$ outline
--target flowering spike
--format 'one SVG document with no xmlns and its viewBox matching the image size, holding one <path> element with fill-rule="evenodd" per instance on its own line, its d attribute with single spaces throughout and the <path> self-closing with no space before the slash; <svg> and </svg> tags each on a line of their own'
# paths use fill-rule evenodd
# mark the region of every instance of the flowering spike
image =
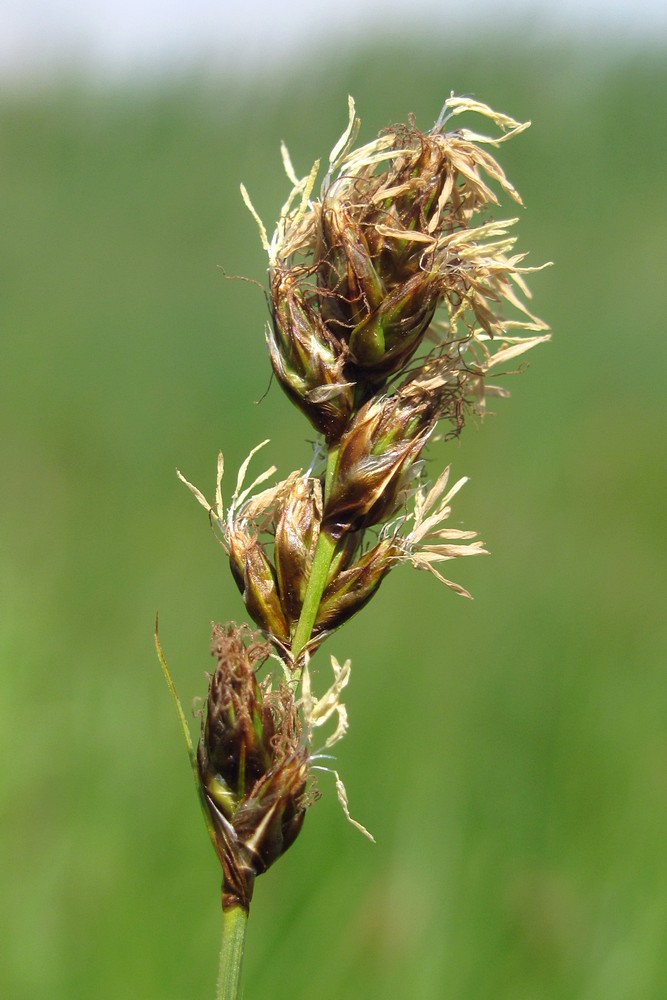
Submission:
<svg viewBox="0 0 667 1000">
<path fill-rule="evenodd" d="M 212 652 L 216 660 L 216 669 L 211 677 L 197 757 L 200 784 L 215 835 L 215 845 L 223 870 L 223 909 L 238 906 L 248 910 L 256 875 L 261 874 L 291 846 L 302 825 L 307 803 L 308 755 L 302 740 L 299 720 L 291 690 L 285 686 L 275 693 L 267 686 L 260 686 L 255 675 L 257 664 L 268 657 L 268 645 L 255 642 L 244 628 L 214 626 Z"/>
<path fill-rule="evenodd" d="M 444 424 L 444 440 L 460 433 L 470 412 L 483 413 L 486 397 L 507 395 L 490 376 L 548 338 L 546 325 L 530 310 L 525 255 L 516 251 L 515 218 L 494 218 L 493 211 L 504 196 L 521 205 L 521 198 L 490 151 L 529 127 L 474 100 L 450 96 L 432 130 L 422 133 L 413 122 L 392 126 L 371 142 L 354 149 L 359 126 L 353 99 L 348 100 L 348 125 L 333 148 L 317 195 L 318 160 L 301 179 L 283 142 L 280 153 L 290 189 L 271 239 L 243 186 L 242 196 L 257 225 L 268 260 L 271 321 L 266 336 L 270 362 L 277 382 L 319 435 L 307 474 L 297 470 L 282 481 L 268 486 L 274 465 L 245 485 L 254 449 L 242 464 L 229 505 L 222 506 L 223 455 L 219 455 L 214 506 L 178 472 L 179 477 L 206 511 L 223 547 L 250 618 L 262 629 L 263 643 L 234 626 L 214 628 L 213 651 L 217 665 L 210 684 L 197 759 L 198 780 L 223 873 L 223 906 L 248 908 L 255 880 L 294 842 L 314 793 L 312 771 L 330 770 L 344 814 L 367 837 L 369 832 L 350 817 L 345 787 L 337 771 L 315 763 L 348 731 L 348 713 L 341 699 L 351 668 L 332 659 L 333 683 L 319 699 L 312 690 L 310 658 L 320 644 L 374 596 L 388 572 L 402 561 L 429 572 L 462 597 L 470 593 L 440 573 L 442 563 L 487 552 L 474 531 L 448 526 L 452 503 L 467 478 L 450 483 L 448 467 L 430 487 L 425 479 L 424 449 Z M 496 135 L 448 126 L 463 113 L 481 117 Z M 271 651 L 281 670 L 259 682 L 257 673 Z M 332 732 L 313 753 L 314 734 L 331 722 Z"/>
</svg>

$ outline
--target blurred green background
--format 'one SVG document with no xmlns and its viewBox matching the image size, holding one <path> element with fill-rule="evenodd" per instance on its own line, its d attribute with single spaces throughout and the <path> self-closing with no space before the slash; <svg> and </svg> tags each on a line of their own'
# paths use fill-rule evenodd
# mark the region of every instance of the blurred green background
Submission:
<svg viewBox="0 0 667 1000">
<path fill-rule="evenodd" d="M 349 735 L 336 751 L 354 815 L 377 835 L 372 847 L 343 818 L 329 777 L 296 845 L 256 886 L 247 949 L 245 997 L 498 1000 L 659 1000 L 667 991 L 667 723 L 665 580 L 665 344 L 663 311 L 667 208 L 664 55 L 560 46 L 538 48 L 497 36 L 466 47 L 385 44 L 253 85 L 200 78 L 104 89 L 69 81 L 0 100 L 0 324 L 2 517 L 0 527 L 1 785 L 0 994 L 9 1000 L 213 997 L 220 927 L 219 872 L 200 817 L 178 725 L 153 649 L 154 616 L 183 703 L 205 692 L 210 620 L 243 619 L 244 609 L 201 511 L 175 477 L 175 466 L 211 494 L 218 447 L 226 452 L 228 496 L 238 466 L 253 445 L 270 435 L 266 456 L 285 473 L 309 461 L 308 428 L 270 382 L 263 342 L 266 307 L 261 289 L 222 274 L 265 280 L 265 256 L 237 188 L 243 179 L 266 223 L 275 218 L 287 191 L 277 147 L 284 137 L 300 172 L 329 150 L 345 125 L 347 92 L 356 96 L 364 138 L 411 113 L 428 129 L 450 91 L 472 95 L 534 126 L 502 150 L 501 161 L 524 198 L 519 247 L 557 266 L 532 278 L 536 311 L 553 325 L 554 342 L 532 353 L 527 374 L 510 378 L 512 398 L 456 442 L 431 448 L 434 473 L 447 463 L 471 481 L 456 502 L 455 522 L 479 529 L 493 556 L 453 565 L 452 574 L 476 595 L 469 603 L 408 568 L 397 569 L 375 600 L 320 653 L 353 658 Z"/>
</svg>

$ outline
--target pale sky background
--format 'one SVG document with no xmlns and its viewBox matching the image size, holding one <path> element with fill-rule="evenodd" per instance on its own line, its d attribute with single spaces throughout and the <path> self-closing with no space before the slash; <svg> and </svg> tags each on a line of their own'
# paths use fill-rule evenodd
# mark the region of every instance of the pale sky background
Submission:
<svg viewBox="0 0 667 1000">
<path fill-rule="evenodd" d="M 173 69 L 186 71 L 197 66 L 240 71 L 252 76 L 294 59 L 297 50 L 321 51 L 330 55 L 336 46 L 343 46 L 351 33 L 407 29 L 422 33 L 431 40 L 441 35 L 444 45 L 450 44 L 454 30 L 463 44 L 471 23 L 502 28 L 539 42 L 551 37 L 610 38 L 625 46 L 667 44 L 667 0 L 452 0 L 260 0 L 244 2 L 225 0 L 4 0 L 0 5 L 0 81 L 6 83 L 48 78 L 53 71 L 81 71 L 105 79 L 122 78 L 129 74 L 151 75 Z"/>
</svg>

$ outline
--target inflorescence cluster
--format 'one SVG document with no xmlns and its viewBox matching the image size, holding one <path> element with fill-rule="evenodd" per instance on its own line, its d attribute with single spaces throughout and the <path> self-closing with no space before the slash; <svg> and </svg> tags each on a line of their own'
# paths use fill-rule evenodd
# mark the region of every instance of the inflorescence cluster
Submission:
<svg viewBox="0 0 667 1000">
<path fill-rule="evenodd" d="M 294 842 L 315 792 L 311 777 L 318 751 L 335 743 L 347 729 L 347 714 L 340 698 L 351 669 L 332 658 L 333 683 L 319 700 L 312 692 L 308 661 L 321 642 L 369 601 L 393 566 L 406 561 L 429 571 L 458 594 L 470 595 L 439 571 L 445 561 L 486 552 L 475 533 L 448 526 L 452 499 L 466 479 L 450 484 L 448 468 L 430 485 L 425 482 L 423 454 L 429 440 L 459 435 L 468 414 L 483 411 L 487 397 L 506 393 L 490 380 L 507 363 L 547 338 L 545 325 L 528 310 L 523 254 L 515 253 L 514 220 L 489 220 L 501 192 L 520 205 L 521 199 L 489 151 L 528 127 L 475 101 L 451 97 L 430 132 L 420 132 L 413 123 L 388 127 L 376 140 L 354 149 L 359 124 L 351 98 L 348 127 L 331 153 L 318 196 L 315 191 L 319 162 L 300 180 L 283 145 L 283 164 L 293 186 L 271 239 L 242 188 L 268 254 L 271 316 L 266 342 L 275 378 L 319 435 L 310 467 L 268 487 L 273 467 L 245 485 L 251 454 L 242 467 L 228 507 L 223 504 L 221 455 L 213 504 L 184 479 L 206 511 L 229 559 L 232 574 L 258 632 L 230 625 L 213 629 L 214 672 L 211 678 L 196 762 L 210 833 L 223 868 L 223 906 L 248 908 L 255 880 Z M 461 113 L 474 113 L 496 128 L 495 136 L 452 127 Z M 316 730 L 333 718 L 336 728 L 323 745 L 316 745 Z M 349 817 L 344 786 L 334 771 L 340 801 Z M 258 668 L 277 661 L 260 682 Z"/>
</svg>

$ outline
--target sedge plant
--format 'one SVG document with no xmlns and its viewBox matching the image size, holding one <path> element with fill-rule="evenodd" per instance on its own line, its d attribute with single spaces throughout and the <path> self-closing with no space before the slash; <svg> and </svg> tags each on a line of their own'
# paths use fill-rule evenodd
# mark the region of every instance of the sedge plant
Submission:
<svg viewBox="0 0 667 1000">
<path fill-rule="evenodd" d="M 451 482 L 449 466 L 432 482 L 425 481 L 425 446 L 459 435 L 469 414 L 482 413 L 489 397 L 506 395 L 494 377 L 520 355 L 548 338 L 545 324 L 529 311 L 524 254 L 515 252 L 514 219 L 494 220 L 490 213 L 503 196 L 520 205 L 521 198 L 490 151 L 528 127 L 473 100 L 450 97 L 431 131 L 421 132 L 413 121 L 386 129 L 373 141 L 355 148 L 359 124 L 350 98 L 348 126 L 331 152 L 318 189 L 319 161 L 300 179 L 283 144 L 282 161 L 292 188 L 270 238 L 243 187 L 242 196 L 256 221 L 268 260 L 270 318 L 265 341 L 276 381 L 308 421 L 317 438 L 307 466 L 274 483 L 275 467 L 249 476 L 259 445 L 242 465 L 229 501 L 223 502 L 223 458 L 219 455 L 213 503 L 178 473 L 207 513 L 253 625 L 215 625 L 211 641 L 214 661 L 196 752 L 180 704 L 179 712 L 210 837 L 222 868 L 223 938 L 217 996 L 228 1000 L 239 996 L 245 929 L 255 881 L 293 844 L 318 793 L 314 782 L 319 760 L 346 732 L 349 720 L 341 697 L 350 677 L 350 662 L 331 657 L 331 686 L 317 695 L 311 682 L 310 661 L 324 641 L 374 597 L 388 573 L 403 562 L 429 572 L 458 595 L 471 596 L 442 572 L 442 563 L 486 552 L 475 532 L 449 526 L 452 501 L 467 479 Z M 370 836 L 350 815 L 343 781 L 333 770 L 339 800 L 348 819 Z M 459 126 L 463 113 L 483 121 L 492 134 Z M 158 641 L 158 651 L 174 697 L 175 693 Z"/>
</svg>

